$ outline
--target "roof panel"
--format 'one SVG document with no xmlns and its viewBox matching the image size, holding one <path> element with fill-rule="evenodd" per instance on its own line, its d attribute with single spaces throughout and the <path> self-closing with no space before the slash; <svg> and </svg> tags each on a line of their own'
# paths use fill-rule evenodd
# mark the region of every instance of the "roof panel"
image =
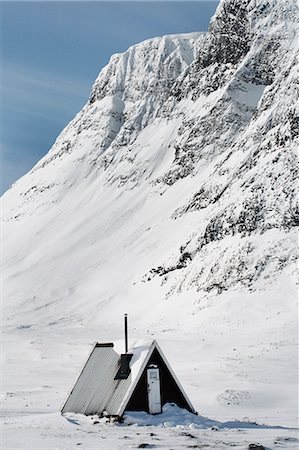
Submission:
<svg viewBox="0 0 299 450">
<path fill-rule="evenodd" d="M 61 412 L 70 412 L 86 414 L 93 414 L 97 412 L 99 408 L 98 405 L 106 404 L 107 398 L 107 386 L 110 382 L 111 378 L 111 373 L 117 365 L 119 355 L 114 351 L 113 347 L 101 346 L 96 345 L 92 351 L 73 388 Z M 98 406 L 95 408 L 95 403 Z"/>
<path fill-rule="evenodd" d="M 67 412 L 79 413 L 88 415 L 97 414 L 101 415 L 104 411 L 109 415 L 115 415 L 122 416 L 128 402 L 155 348 L 157 349 L 190 407 L 194 412 L 194 409 L 156 341 L 150 343 L 132 349 L 128 352 L 133 355 L 130 364 L 131 373 L 127 379 L 114 379 L 117 372 L 120 366 L 120 355 L 114 351 L 113 344 L 95 344 L 95 345 L 90 355 L 62 409 L 62 413 Z"/>
<path fill-rule="evenodd" d="M 110 392 L 114 389 L 114 378 L 116 371 L 117 364 L 119 359 L 119 355 L 115 351 L 105 352 L 103 348 L 95 347 L 95 364 L 93 368 L 94 373 L 92 374 L 93 392 L 92 397 L 89 401 L 84 413 L 84 414 L 89 415 L 98 413 L 102 414 L 105 409 L 110 396 Z"/>
</svg>

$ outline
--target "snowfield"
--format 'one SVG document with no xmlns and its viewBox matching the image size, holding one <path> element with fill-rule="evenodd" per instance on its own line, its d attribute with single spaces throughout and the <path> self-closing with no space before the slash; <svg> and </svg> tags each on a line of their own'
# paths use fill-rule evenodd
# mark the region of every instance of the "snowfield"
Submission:
<svg viewBox="0 0 299 450">
<path fill-rule="evenodd" d="M 3 374 L 5 393 L 1 398 L 2 448 L 6 450 L 19 449 L 57 449 L 61 450 L 72 449 L 79 445 L 86 449 L 108 449 L 137 448 L 141 443 L 164 449 L 199 448 L 223 449 L 233 447 L 244 450 L 252 443 L 261 443 L 266 449 L 285 448 L 298 448 L 298 432 L 296 421 L 296 388 L 292 366 L 289 361 L 295 357 L 295 349 L 286 344 L 283 358 L 281 354 L 282 342 L 274 342 L 271 334 L 261 342 L 261 335 L 257 333 L 249 345 L 241 336 L 238 318 L 228 334 L 224 309 L 217 318 L 212 316 L 208 321 L 206 316 L 204 322 L 213 322 L 221 326 L 222 315 L 224 322 L 218 336 L 210 339 L 211 331 L 207 328 L 193 333 L 164 330 L 159 334 L 145 329 L 147 336 L 155 335 L 198 412 L 199 416 L 170 407 L 161 415 L 153 416 L 141 413 L 127 413 L 124 423 L 120 425 L 107 423 L 105 419 L 68 414 L 62 418 L 59 411 L 88 356 L 94 336 L 101 336 L 103 341 L 109 341 L 112 335 L 120 335 L 115 347 L 117 351 L 122 351 L 124 345 L 121 326 L 111 332 L 111 324 L 107 324 L 107 329 L 89 331 L 85 326 L 71 328 L 66 332 L 63 325 L 51 325 L 40 330 L 22 325 L 11 334 L 11 343 L 7 340 L 11 333 L 6 333 L 4 343 L 6 366 Z M 130 327 L 131 345 L 142 345 L 143 339 L 132 341 L 133 335 L 138 333 L 132 321 Z M 20 374 L 15 373 L 16 360 L 22 369 Z M 281 386 L 280 392 L 272 395 L 277 385 Z M 54 326 L 56 339 L 50 337 Z M 285 386 L 281 385 L 282 376 L 286 381 Z M 120 325 L 123 319 L 119 316 Z"/>
<path fill-rule="evenodd" d="M 296 200 L 298 125 L 298 3 L 294 0 L 221 0 L 208 32 L 167 36 L 148 40 L 112 57 L 95 82 L 88 102 L 62 132 L 46 156 L 26 175 L 15 183 L 2 197 L 3 263 L 3 293 L 1 331 L 1 412 L 3 449 L 66 449 L 178 448 L 248 449 L 250 444 L 260 443 L 267 449 L 298 449 L 298 313 L 296 279 L 298 208 Z M 58 413 L 94 342 L 114 342 L 116 351 L 124 351 L 122 320 L 124 312 L 129 314 L 129 345 L 136 346 L 153 339 L 157 340 L 199 415 L 191 416 L 169 405 L 159 418 L 129 413 L 122 424 L 111 424 L 102 419 L 70 415 L 63 417 Z"/>
<path fill-rule="evenodd" d="M 199 448 L 218 450 L 233 448 L 240 450 L 248 449 L 250 444 L 263 445 L 264 448 L 287 449 L 297 449 L 299 441 L 297 430 L 287 430 L 276 427 L 270 428 L 236 422 L 222 428 L 212 422 L 208 427 L 205 420 L 196 416 L 193 423 L 191 416 L 187 419 L 182 411 L 165 405 L 166 411 L 155 420 L 149 420 L 144 413 L 137 413 L 133 416 L 127 417 L 124 424 L 109 423 L 106 419 L 69 414 L 63 418 L 57 413 L 31 414 L 16 415 L 15 420 L 7 419 L 5 423 L 6 430 L 11 432 L 9 440 L 4 440 L 4 449 L 20 448 L 34 450 L 41 449 L 66 450 L 78 448 L 86 449 L 119 450 L 126 448 L 180 449 Z M 172 413 L 171 409 L 176 409 Z"/>
</svg>

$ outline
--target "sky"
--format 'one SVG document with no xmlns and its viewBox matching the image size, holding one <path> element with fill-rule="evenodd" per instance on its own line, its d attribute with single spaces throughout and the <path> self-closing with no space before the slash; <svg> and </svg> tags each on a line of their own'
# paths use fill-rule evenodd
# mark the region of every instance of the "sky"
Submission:
<svg viewBox="0 0 299 450">
<path fill-rule="evenodd" d="M 207 30 L 209 21 L 216 9 L 219 0 L 191 1 L 93 1 L 89 2 L 67 1 L 63 2 L 49 1 L 14 1 L 0 2 L 0 60 L 1 64 L 0 79 L 0 116 L 1 150 L 0 195 L 6 191 L 12 183 L 29 171 L 42 156 L 48 152 L 57 137 L 62 130 L 88 100 L 92 85 L 99 72 L 108 62 L 112 54 L 125 51 L 129 46 L 149 38 L 169 34 Z"/>
</svg>

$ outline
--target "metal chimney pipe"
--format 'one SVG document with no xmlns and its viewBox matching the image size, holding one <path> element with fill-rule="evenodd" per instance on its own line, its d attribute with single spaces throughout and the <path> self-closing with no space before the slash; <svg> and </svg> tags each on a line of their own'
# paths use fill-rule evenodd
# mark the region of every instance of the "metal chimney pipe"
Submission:
<svg viewBox="0 0 299 450">
<path fill-rule="evenodd" d="M 125 336 L 125 353 L 129 352 L 128 351 L 128 327 L 127 314 L 124 315 L 124 320 Z"/>
</svg>

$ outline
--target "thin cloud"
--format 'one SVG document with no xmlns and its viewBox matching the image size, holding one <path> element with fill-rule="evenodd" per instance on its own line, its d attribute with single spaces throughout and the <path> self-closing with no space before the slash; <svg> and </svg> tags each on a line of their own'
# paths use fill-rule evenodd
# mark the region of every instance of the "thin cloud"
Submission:
<svg viewBox="0 0 299 450">
<path fill-rule="evenodd" d="M 2 2 L 3 27 L 1 31 L 2 45 L 0 91 L 1 89 L 1 120 L 2 142 L 8 146 L 2 155 L 2 168 L 7 163 L 5 167 L 6 180 L 2 189 L 9 183 L 7 177 L 15 179 L 29 169 L 49 149 L 60 132 L 88 100 L 92 85 L 100 70 L 107 63 L 112 54 L 125 51 L 130 45 L 160 35 L 203 30 L 219 2 L 214 0 L 188 0 L 110 1 L 76 1 L 72 0 L 64 2 L 50 1 L 21 1 L 10 2 Z"/>
<path fill-rule="evenodd" d="M 19 116 L 23 114 L 29 117 L 47 120 L 56 122 L 60 122 L 62 115 L 71 117 L 74 112 L 71 105 L 84 105 L 88 98 L 91 88 L 91 84 L 72 79 L 32 68 L 26 68 L 20 65 L 12 64 L 5 66 L 5 70 L 1 82 L 1 98 L 2 96 L 1 108 L 3 116 L 7 116 L 10 114 L 15 114 Z M 79 106 L 75 109 L 79 111 Z"/>
<path fill-rule="evenodd" d="M 20 85 L 20 90 L 28 88 L 42 89 L 59 93 L 61 92 L 70 94 L 81 97 L 80 93 L 90 89 L 90 85 L 88 83 L 49 73 L 48 71 L 42 71 L 39 69 L 25 67 L 21 65 L 11 64 L 5 64 L 4 71 L 1 83 L 3 89 L 13 87 L 17 90 Z"/>
</svg>

